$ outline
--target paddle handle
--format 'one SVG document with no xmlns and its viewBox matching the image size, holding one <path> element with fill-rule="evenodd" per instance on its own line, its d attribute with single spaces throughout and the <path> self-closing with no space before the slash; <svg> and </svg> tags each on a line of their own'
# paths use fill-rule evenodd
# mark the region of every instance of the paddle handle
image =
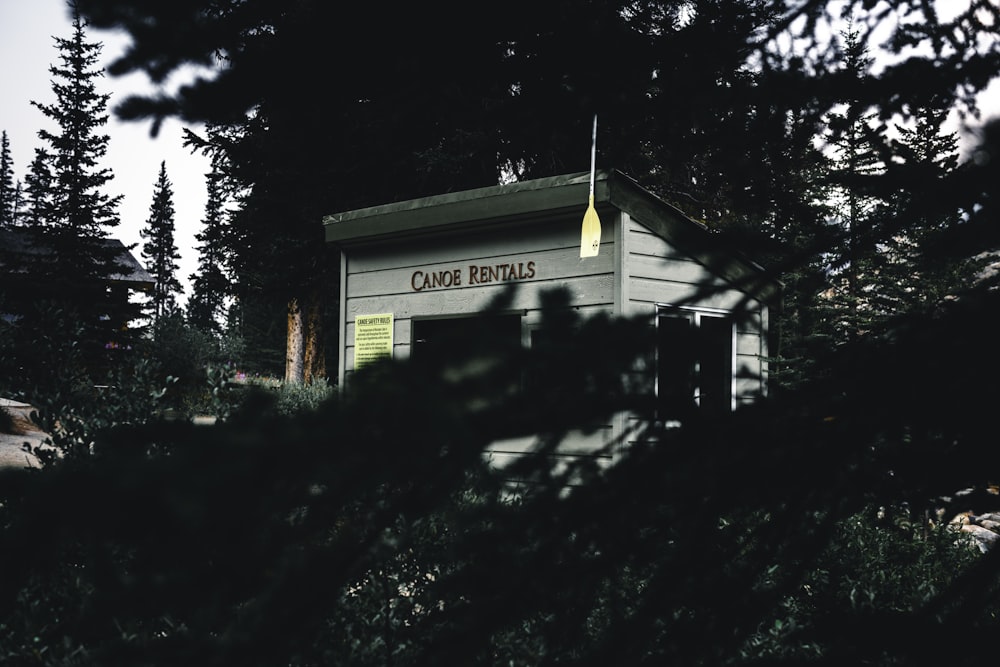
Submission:
<svg viewBox="0 0 1000 667">
<path fill-rule="evenodd" d="M 597 120 L 597 114 L 595 113 L 593 122 L 592 139 L 591 164 L 590 181 L 590 189 L 589 193 L 592 202 L 593 199 L 595 183 L 596 155 Z"/>
</svg>

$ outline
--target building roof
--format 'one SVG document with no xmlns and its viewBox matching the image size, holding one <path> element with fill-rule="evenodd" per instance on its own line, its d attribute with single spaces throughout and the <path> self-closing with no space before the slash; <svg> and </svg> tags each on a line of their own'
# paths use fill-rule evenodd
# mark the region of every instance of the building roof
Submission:
<svg viewBox="0 0 1000 667">
<path fill-rule="evenodd" d="M 328 215 L 323 218 L 326 241 L 346 246 L 382 241 L 431 232 L 451 232 L 488 225 L 523 223 L 576 212 L 582 217 L 588 203 L 590 172 L 583 172 L 432 196 Z M 623 211 L 661 237 L 745 291 L 768 301 L 780 292 L 781 284 L 760 266 L 724 243 L 704 225 L 690 218 L 679 209 L 662 200 L 618 170 L 597 171 L 595 178 L 595 207 L 599 210 L 617 209 Z"/>
<path fill-rule="evenodd" d="M 154 285 L 155 280 L 120 240 L 109 238 L 100 241 L 106 248 L 116 251 L 115 260 L 117 270 L 105 277 L 110 282 L 124 284 L 137 289 L 149 289 Z M 40 243 L 39 239 L 24 229 L 0 229 L 0 273 L 3 269 L 3 252 L 25 256 L 43 257 L 52 253 L 51 249 Z"/>
</svg>

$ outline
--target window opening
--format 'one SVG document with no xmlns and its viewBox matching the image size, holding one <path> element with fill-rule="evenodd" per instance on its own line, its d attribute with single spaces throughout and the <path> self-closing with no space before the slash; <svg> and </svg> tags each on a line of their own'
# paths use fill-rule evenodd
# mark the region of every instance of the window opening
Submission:
<svg viewBox="0 0 1000 667">
<path fill-rule="evenodd" d="M 656 383 L 658 415 L 661 419 L 678 419 L 695 411 L 705 414 L 722 414 L 733 410 L 733 387 L 735 330 L 733 318 L 725 313 L 714 313 L 675 308 L 660 308 L 657 318 L 657 372 Z"/>
</svg>

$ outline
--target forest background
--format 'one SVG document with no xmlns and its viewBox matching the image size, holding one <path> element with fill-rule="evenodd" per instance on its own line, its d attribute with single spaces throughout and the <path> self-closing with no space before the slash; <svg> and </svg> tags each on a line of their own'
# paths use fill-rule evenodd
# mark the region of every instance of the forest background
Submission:
<svg viewBox="0 0 1000 667">
<path fill-rule="evenodd" d="M 181 255 L 178 274 L 186 293 L 190 294 L 189 276 L 197 266 L 197 243 L 194 236 L 199 230 L 206 199 L 205 173 L 210 169 L 208 157 L 192 153 L 183 146 L 183 126 L 178 120 L 167 123 L 157 137 L 150 137 L 149 128 L 142 124 L 121 122 L 112 113 L 104 130 L 111 137 L 104 163 L 113 170 L 115 178 L 109 185 L 109 191 L 124 195 L 119 210 L 122 223 L 113 234 L 127 244 L 141 242 L 140 231 L 147 217 L 151 195 L 160 162 L 166 161 L 175 196 L 177 245 Z M 71 33 L 71 12 L 65 0 L 40 0 L 30 5 L 10 2 L 0 4 L 0 59 L 17 65 L 0 70 L 0 88 L 8 91 L 0 108 L 0 129 L 7 131 L 16 180 L 23 180 L 37 147 L 42 145 L 37 135 L 38 130 L 49 127 L 49 121 L 30 101 L 48 102 L 52 99 L 51 78 L 48 69 L 58 58 L 54 37 L 68 37 Z M 97 91 L 111 94 L 111 108 L 128 93 L 155 89 L 143 73 L 128 77 L 104 77 L 97 82 Z M 87 36 L 102 45 L 98 66 L 109 63 L 128 41 L 127 35 L 90 28 Z M 170 85 L 190 77 L 191 72 L 184 71 Z"/>
<path fill-rule="evenodd" d="M 998 549 L 976 557 L 939 525 L 956 511 L 988 511 L 997 480 L 995 356 L 998 126 L 988 123 L 966 161 L 943 123 L 952 110 L 975 115 L 975 96 L 1000 72 L 1000 8 L 980 1 L 944 18 L 930 1 L 865 2 L 752 1 L 509 3 L 487 22 L 463 2 L 397 9 L 357 6 L 349 18 L 326 2 L 174 2 L 167 6 L 80 0 L 77 8 L 95 27 L 123 27 L 136 41 L 111 71 L 143 70 L 156 82 L 180 65 L 224 63 L 213 76 L 171 94 L 124 101 L 116 114 L 153 123 L 170 116 L 206 123 L 189 145 L 211 157 L 219 192 L 237 204 L 219 223 L 220 298 L 218 311 L 159 314 L 142 367 L 116 368 L 119 412 L 70 421 L 65 404 L 47 418 L 79 427 L 59 444 L 66 457 L 40 475 L 5 473 L 3 553 L 9 554 L 0 647 L 18 661 L 171 664 L 193 657 L 222 664 L 409 664 L 479 662 L 502 664 L 791 664 L 974 664 L 993 649 L 947 641 L 996 631 Z M 337 257 L 324 245 L 318 220 L 332 212 L 517 179 L 586 170 L 589 125 L 595 112 L 602 118 L 598 162 L 624 171 L 780 276 L 786 286 L 769 400 L 729 419 L 665 430 L 649 419 L 646 441 L 611 470 L 553 470 L 544 456 L 526 460 L 518 476 L 533 483 L 516 496 L 479 460 L 482 449 L 516 417 L 519 429 L 542 434 L 542 453 L 585 416 L 650 407 L 621 384 L 622 371 L 648 350 L 643 323 L 551 317 L 566 344 L 556 349 L 511 351 L 513 362 L 552 370 L 537 396 L 494 395 L 486 382 L 427 377 L 403 364 L 378 365 L 320 411 L 287 416 L 256 395 L 223 406 L 229 380 L 211 369 L 203 377 L 227 422 L 211 430 L 155 422 L 154 403 L 170 391 L 168 343 L 198 332 L 217 356 L 229 334 L 264 371 L 282 366 L 286 349 L 297 349 L 289 381 L 326 378 L 323 356 L 336 303 Z M 3 360 L 49 390 L 68 391 L 67 377 L 42 378 L 54 358 L 74 360 L 75 317 L 51 341 L 54 357 L 26 354 L 14 322 Z M 619 350 L 588 369 L 571 364 L 576 349 Z M 873 63 L 870 38 L 899 59 Z M 93 387 L 86 362 L 72 382 Z M 588 483 L 567 494 L 564 473 Z M 170 220 L 161 201 L 149 220 Z M 47 224 L 74 230 L 68 214 Z M 286 345 L 286 332 L 300 332 L 301 344 Z M 69 312 L 57 303 L 43 317 Z"/>
</svg>

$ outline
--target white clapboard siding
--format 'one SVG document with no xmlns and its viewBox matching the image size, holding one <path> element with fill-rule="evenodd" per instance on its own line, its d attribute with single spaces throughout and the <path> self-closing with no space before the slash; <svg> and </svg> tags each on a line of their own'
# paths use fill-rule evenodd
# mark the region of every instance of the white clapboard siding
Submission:
<svg viewBox="0 0 1000 667">
<path fill-rule="evenodd" d="M 582 260 L 579 256 L 579 221 L 574 218 L 450 237 L 415 239 L 399 244 L 369 246 L 352 249 L 345 266 L 345 372 L 353 371 L 354 321 L 358 315 L 392 312 L 395 320 L 394 357 L 407 358 L 411 344 L 410 323 L 413 317 L 469 316 L 487 309 L 501 296 L 513 289 L 513 296 L 504 309 L 523 312 L 525 327 L 536 324 L 540 317 L 538 311 L 542 291 L 558 288 L 567 290 L 572 304 L 582 315 L 609 309 L 614 302 L 614 279 L 613 224 L 603 224 L 604 247 L 599 257 Z M 499 282 L 469 284 L 470 267 L 493 266 L 500 264 L 520 265 L 526 273 L 530 261 L 532 278 Z M 457 271 L 462 283 L 416 291 L 412 281 L 416 270 L 426 275 L 441 271 Z"/>
<path fill-rule="evenodd" d="M 654 233 L 650 229 L 631 217 L 627 229 L 629 237 L 627 243 L 631 255 L 645 255 L 658 258 L 688 261 L 691 257 L 669 244 L 665 239 Z"/>
<path fill-rule="evenodd" d="M 705 289 L 702 285 L 664 280 L 657 280 L 642 278 L 632 278 L 629 282 L 629 297 L 632 302 L 648 304 L 668 304 L 680 306 L 692 306 L 719 310 L 732 311 L 742 305 L 746 296 L 735 290 L 725 290 Z"/>
<path fill-rule="evenodd" d="M 604 448 L 613 438 L 613 429 L 611 423 L 595 428 L 592 432 L 572 431 L 555 447 L 554 455 L 565 456 L 591 456 L 597 454 L 601 456 L 610 457 L 612 453 Z M 489 451 L 500 454 L 522 455 L 537 452 L 539 445 L 539 440 L 535 435 L 501 440 L 491 443 Z"/>
<path fill-rule="evenodd" d="M 431 290 L 401 294 L 352 298 L 348 298 L 346 306 L 348 324 L 352 323 L 358 315 L 392 312 L 396 318 L 451 316 L 473 316 L 484 311 L 502 294 L 509 289 L 514 290 L 510 303 L 505 306 L 509 310 L 535 310 L 539 304 L 539 296 L 542 291 L 559 287 L 568 290 L 574 306 L 592 306 L 612 303 L 613 295 L 612 274 L 602 274 L 558 281 L 500 283 L 461 289 Z"/>
<path fill-rule="evenodd" d="M 741 332 L 737 332 L 736 347 L 738 357 L 745 357 L 756 358 L 761 355 L 761 338 L 759 333 Z"/>
<path fill-rule="evenodd" d="M 494 255 L 518 255 L 562 248 L 579 248 L 581 219 L 565 218 L 529 225 L 513 225 L 502 228 L 468 232 L 460 235 L 415 237 L 408 239 L 403 243 L 389 245 L 381 244 L 353 248 L 350 254 L 350 272 L 357 273 L 395 268 L 421 267 L 428 262 L 441 263 L 466 261 L 471 258 L 481 258 Z M 602 244 L 613 242 L 612 231 L 608 228 L 602 228 Z"/>
<path fill-rule="evenodd" d="M 696 285 L 703 288 L 707 286 L 723 289 L 727 287 L 725 282 L 707 271 L 703 266 L 692 260 L 685 260 L 632 254 L 629 259 L 629 274 L 632 278 L 659 281 L 668 281 Z"/>
<path fill-rule="evenodd" d="M 573 174 L 423 198 L 334 214 L 325 219 L 327 241 L 341 244 L 342 380 L 353 374 L 355 321 L 359 315 L 394 314 L 393 357 L 403 359 L 411 354 L 413 322 L 425 318 L 470 317 L 487 310 L 503 295 L 502 311 L 521 314 L 522 341 L 530 345 L 533 331 L 542 325 L 541 298 L 546 290 L 566 289 L 572 309 L 583 318 L 602 312 L 644 317 L 653 327 L 660 305 L 680 306 L 711 314 L 729 312 L 735 320 L 734 387 L 736 405 L 746 404 L 766 392 L 768 307 L 781 288 L 761 269 L 722 246 L 707 229 L 618 172 L 597 173 L 594 198 L 602 222 L 601 249 L 597 257 L 579 258 L 580 230 L 586 206 L 589 174 Z M 564 467 L 585 460 L 608 466 L 616 454 L 603 446 L 613 441 L 618 452 L 639 422 L 623 413 L 590 431 L 569 434 L 552 457 Z M 485 455 L 499 467 L 535 451 L 534 436 L 494 442 Z M 504 266 L 523 267 L 507 282 L 470 282 L 471 268 Z M 639 364 L 629 373 L 637 385 L 653 385 L 656 364 Z M 422 276 L 450 276 L 444 284 L 423 286 Z"/>
<path fill-rule="evenodd" d="M 762 396 L 766 373 L 766 352 L 762 333 L 763 305 L 732 286 L 701 263 L 684 254 L 637 221 L 629 219 L 625 246 L 628 251 L 627 268 L 629 279 L 628 293 L 630 302 L 626 310 L 631 313 L 656 313 L 656 304 L 666 304 L 727 311 L 732 313 L 737 323 L 734 390 L 737 404 L 744 404 Z"/>
<path fill-rule="evenodd" d="M 564 248 L 526 253 L 497 254 L 452 260 L 421 263 L 416 265 L 359 272 L 351 271 L 354 263 L 350 261 L 348 276 L 350 296 L 356 298 L 377 295 L 408 294 L 414 292 L 414 275 L 428 275 L 444 271 L 458 271 L 461 283 L 444 287 L 425 290 L 429 293 L 433 291 L 458 290 L 486 286 L 492 284 L 481 282 L 469 284 L 470 267 L 486 267 L 504 264 L 521 266 L 525 271 L 530 262 L 532 278 L 526 280 L 510 281 L 522 284 L 528 282 L 559 281 L 578 277 L 612 273 L 614 269 L 613 257 L 609 251 L 591 261 L 581 261 L 578 247 Z"/>
<path fill-rule="evenodd" d="M 586 482 L 585 478 L 579 474 L 572 474 L 573 470 L 579 471 L 581 464 L 588 468 L 596 467 L 601 470 L 605 470 L 611 467 L 614 462 L 613 457 L 596 456 L 567 456 L 551 455 L 544 460 L 550 467 L 552 477 L 559 477 L 566 476 L 569 486 L 579 486 Z M 517 454 L 498 452 L 487 450 L 483 455 L 484 460 L 501 472 L 508 471 L 512 465 L 526 457 L 535 456 L 531 454 Z M 508 486 L 515 492 L 519 484 L 526 480 L 520 480 L 512 472 L 507 472 L 508 478 Z"/>
<path fill-rule="evenodd" d="M 593 305 L 578 305 L 573 308 L 575 315 L 582 320 L 585 320 L 600 314 L 608 314 L 610 311 L 607 303 Z M 530 331 L 540 327 L 543 315 L 540 310 L 530 310 L 525 312 L 522 322 L 526 334 L 530 334 Z M 548 288 L 542 287 L 543 290 Z"/>
<path fill-rule="evenodd" d="M 763 388 L 760 379 L 756 378 L 749 378 L 737 377 L 735 380 L 735 393 L 737 404 L 742 405 L 750 404 L 759 399 L 763 396 Z"/>
<path fill-rule="evenodd" d="M 407 321 L 414 316 L 422 317 L 470 315 L 484 311 L 509 285 L 493 285 L 461 289 L 425 291 L 416 293 L 390 295 L 379 297 L 349 298 L 346 305 L 347 318 L 345 331 L 346 371 L 353 370 L 354 321 L 358 315 L 385 313 L 393 313 L 396 322 Z M 610 307 L 613 300 L 613 276 L 608 274 L 559 281 L 558 286 L 567 290 L 574 305 L 582 307 Z M 539 282 L 523 282 L 512 284 L 516 290 L 506 309 L 524 311 L 528 316 L 539 308 L 541 291 L 555 287 L 551 281 Z M 409 330 L 404 339 L 397 323 L 393 342 L 396 348 L 410 346 Z M 401 351 L 402 358 L 408 355 L 407 351 Z"/>
</svg>

